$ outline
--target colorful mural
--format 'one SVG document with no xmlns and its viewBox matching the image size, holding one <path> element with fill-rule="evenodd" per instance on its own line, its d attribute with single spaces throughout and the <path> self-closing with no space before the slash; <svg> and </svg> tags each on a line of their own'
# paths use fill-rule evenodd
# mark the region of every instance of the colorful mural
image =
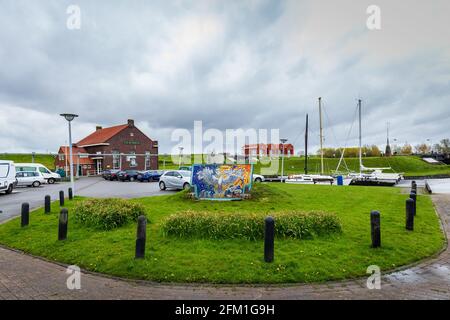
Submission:
<svg viewBox="0 0 450 320">
<path fill-rule="evenodd" d="M 194 188 L 196 197 L 199 199 L 224 200 L 234 200 L 241 199 L 243 195 L 249 193 L 252 185 L 252 172 L 253 168 L 252 164 L 234 165 L 208 164 L 204 164 L 200 165 L 194 165 L 192 169 L 192 185 Z"/>
</svg>

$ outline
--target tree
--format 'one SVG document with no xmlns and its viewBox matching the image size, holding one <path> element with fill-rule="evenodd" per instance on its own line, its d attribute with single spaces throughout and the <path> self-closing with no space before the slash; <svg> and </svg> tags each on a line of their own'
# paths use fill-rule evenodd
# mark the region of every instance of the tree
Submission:
<svg viewBox="0 0 450 320">
<path fill-rule="evenodd" d="M 431 146 L 424 143 L 423 143 L 415 146 L 415 149 L 416 153 L 421 154 L 426 154 L 430 153 L 431 149 Z"/>
<path fill-rule="evenodd" d="M 409 144 L 405 144 L 401 149 L 401 154 L 406 155 L 411 155 L 412 153 L 412 146 Z"/>
<path fill-rule="evenodd" d="M 450 153 L 450 139 L 446 138 L 447 139 L 442 139 L 440 143 L 440 150 L 442 153 L 446 153 L 446 154 Z"/>
</svg>

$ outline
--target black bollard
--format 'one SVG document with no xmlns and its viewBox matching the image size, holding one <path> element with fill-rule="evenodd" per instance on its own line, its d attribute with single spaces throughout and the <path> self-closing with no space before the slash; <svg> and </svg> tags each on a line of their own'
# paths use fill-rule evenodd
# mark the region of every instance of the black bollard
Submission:
<svg viewBox="0 0 450 320">
<path fill-rule="evenodd" d="M 70 200 L 74 199 L 73 198 L 73 191 L 71 187 L 69 187 L 68 192 L 69 201 Z"/>
<path fill-rule="evenodd" d="M 58 240 L 65 240 L 67 239 L 68 225 L 68 211 L 66 208 L 62 208 L 60 212 L 59 222 L 58 231 Z"/>
<path fill-rule="evenodd" d="M 411 192 L 410 195 L 410 197 L 414 202 L 413 208 L 414 216 L 416 215 L 417 205 L 416 206 L 417 198 L 417 194 L 415 192 Z"/>
<path fill-rule="evenodd" d="M 406 229 L 412 231 L 414 228 L 414 200 L 410 198 L 406 200 Z"/>
<path fill-rule="evenodd" d="M 371 225 L 371 234 L 372 246 L 373 248 L 377 248 L 381 246 L 381 242 L 380 221 L 380 212 L 378 211 L 372 211 L 370 215 Z"/>
<path fill-rule="evenodd" d="M 50 213 L 51 211 L 51 197 L 48 195 L 45 196 L 45 202 L 44 200 L 45 204 L 44 202 L 45 213 Z"/>
<path fill-rule="evenodd" d="M 275 231 L 274 226 L 275 222 L 273 218 L 269 216 L 265 218 L 265 224 L 264 245 L 264 258 L 265 262 L 272 262 L 274 259 L 274 241 Z"/>
<path fill-rule="evenodd" d="M 135 258 L 137 259 L 146 257 L 145 256 L 146 232 L 146 230 L 147 220 L 145 216 L 142 215 L 138 217 L 138 221 L 137 232 L 136 241 Z"/>
<path fill-rule="evenodd" d="M 64 206 L 64 191 L 60 191 L 59 194 L 60 207 Z"/>
<path fill-rule="evenodd" d="M 21 212 L 21 227 L 24 227 L 29 225 L 29 203 L 22 203 Z"/>
</svg>

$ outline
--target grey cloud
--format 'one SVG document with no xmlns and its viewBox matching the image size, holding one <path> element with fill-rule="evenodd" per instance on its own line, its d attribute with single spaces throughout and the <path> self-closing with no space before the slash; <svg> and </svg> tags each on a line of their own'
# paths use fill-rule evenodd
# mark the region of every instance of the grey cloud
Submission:
<svg viewBox="0 0 450 320">
<path fill-rule="evenodd" d="M 79 139 L 97 124 L 106 126 L 125 122 L 127 118 L 134 118 L 152 138 L 159 139 L 162 152 L 171 150 L 170 132 L 176 128 L 192 129 L 194 120 L 203 120 L 205 128 L 280 128 L 282 136 L 288 137 L 299 150 L 303 148 L 304 115 L 310 113 L 312 144 L 317 147 L 318 120 L 317 97 L 322 95 L 326 112 L 325 127 L 327 145 L 343 145 L 353 119 L 357 98 L 363 98 L 364 116 L 364 142 L 382 145 L 385 141 L 386 122 L 390 121 L 392 134 L 400 141 L 422 142 L 425 136 L 436 141 L 445 136 L 450 110 L 450 46 L 443 41 L 442 27 L 450 24 L 441 12 L 450 7 L 447 1 L 437 1 L 426 5 L 419 1 L 379 1 L 385 28 L 380 31 L 368 31 L 365 27 L 367 1 L 354 2 L 342 1 L 339 6 L 332 1 L 172 1 L 132 1 L 122 2 L 78 1 L 82 15 L 82 29 L 70 32 L 65 26 L 67 16 L 65 10 L 71 1 L 3 1 L 0 13 L 0 41 L 8 45 L 0 47 L 0 116 L 3 123 L 14 122 L 15 132 L 2 133 L 0 151 L 55 151 L 64 141 L 65 127 L 57 115 L 62 111 L 72 111 L 81 114 L 73 128 Z M 42 122 L 20 116 L 28 111 L 37 119 L 54 122 L 56 130 L 46 130 Z M 421 16 L 422 29 L 412 26 L 407 16 Z M 31 128 L 34 139 L 28 139 L 21 128 Z M 348 144 L 356 143 L 356 125 Z"/>
</svg>

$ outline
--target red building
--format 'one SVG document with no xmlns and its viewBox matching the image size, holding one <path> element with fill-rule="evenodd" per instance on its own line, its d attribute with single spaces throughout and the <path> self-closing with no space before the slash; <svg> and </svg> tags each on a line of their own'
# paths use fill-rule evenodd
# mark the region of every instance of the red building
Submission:
<svg viewBox="0 0 450 320">
<path fill-rule="evenodd" d="M 158 169 L 158 143 L 148 137 L 134 125 L 134 120 L 128 120 L 127 124 L 104 128 L 97 126 L 96 131 L 74 144 L 73 145 L 73 160 L 74 174 L 79 175 L 92 175 L 101 173 L 105 169 L 116 169 L 125 170 L 129 169 L 142 170 L 153 170 Z M 69 158 L 69 147 L 65 146 L 60 146 L 55 162 L 56 169 L 62 168 L 68 173 L 70 169 Z"/>
<path fill-rule="evenodd" d="M 245 156 L 278 156 L 282 154 L 284 149 L 284 155 L 289 156 L 294 155 L 294 148 L 292 144 L 285 144 L 283 149 L 283 144 L 279 144 L 256 144 L 244 145 L 243 150 Z"/>
</svg>

